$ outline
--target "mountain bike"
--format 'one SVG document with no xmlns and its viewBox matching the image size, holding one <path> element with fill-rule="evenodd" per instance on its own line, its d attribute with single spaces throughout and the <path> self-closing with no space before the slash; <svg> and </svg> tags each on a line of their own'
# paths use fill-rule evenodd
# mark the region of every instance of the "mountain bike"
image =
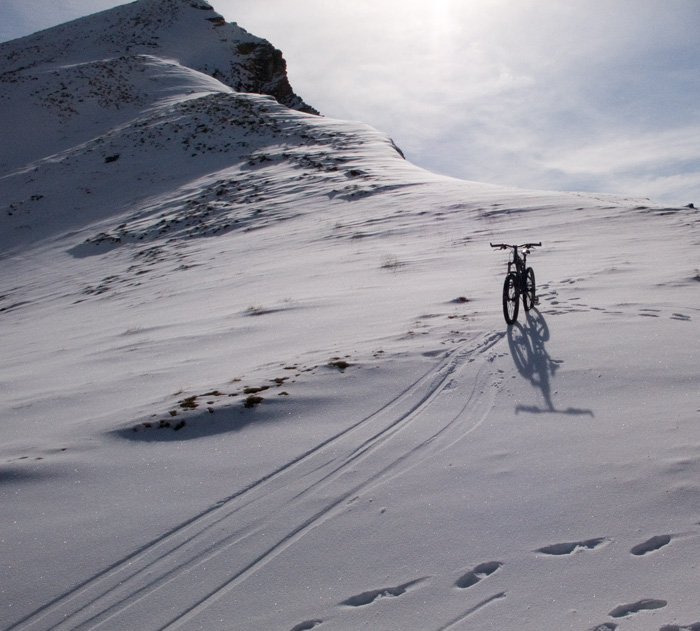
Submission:
<svg viewBox="0 0 700 631">
<path fill-rule="evenodd" d="M 511 325 L 517 320 L 519 309 L 519 299 L 521 295 L 525 311 L 529 311 L 538 301 L 536 295 L 535 275 L 532 267 L 527 267 L 527 257 L 530 253 L 532 248 L 541 246 L 541 242 L 538 243 L 527 243 L 519 245 L 499 244 L 490 244 L 491 248 L 504 249 L 510 249 L 511 251 L 508 263 L 508 271 L 504 281 L 502 298 L 504 318 L 507 324 Z"/>
</svg>

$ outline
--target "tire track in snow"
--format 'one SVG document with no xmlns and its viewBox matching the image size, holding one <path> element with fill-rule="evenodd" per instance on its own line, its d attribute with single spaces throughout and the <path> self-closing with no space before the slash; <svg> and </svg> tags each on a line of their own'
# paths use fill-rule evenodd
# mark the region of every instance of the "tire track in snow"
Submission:
<svg viewBox="0 0 700 631">
<path fill-rule="evenodd" d="M 447 631 L 458 625 L 471 616 L 492 603 L 499 600 L 506 598 L 506 592 L 500 592 L 478 603 L 459 616 L 437 630 L 440 631 Z"/>
<path fill-rule="evenodd" d="M 490 333 L 469 342 L 448 353 L 440 362 L 383 407 L 262 478 L 187 521 L 9 627 L 7 631 L 41 630 L 70 631 L 105 628 L 147 628 L 171 631 L 187 623 L 313 529 L 340 512 L 354 495 L 403 474 L 426 458 L 449 447 L 479 426 L 492 407 L 484 393 L 487 383 L 485 353 L 504 337 L 502 333 Z M 466 402 L 453 403 L 445 395 L 459 371 L 477 361 L 475 388 Z M 408 449 L 388 458 L 381 449 L 410 424 L 412 432 Z M 439 400 L 447 400 L 448 421 L 413 424 Z"/>
<path fill-rule="evenodd" d="M 472 431 L 482 423 L 488 412 L 479 414 L 475 423 L 471 424 L 456 437 L 451 435 L 448 441 L 440 441 L 440 446 L 433 444 L 436 438 L 447 433 L 447 429 L 454 429 L 464 411 L 474 399 L 474 392 L 468 401 L 448 423 L 436 431 L 433 425 L 427 424 L 426 431 L 414 448 L 385 465 L 385 458 L 379 458 L 379 469 L 367 462 L 368 458 L 390 440 L 398 432 L 405 428 L 442 393 L 460 364 L 465 353 L 458 353 L 446 363 L 449 369 L 440 371 L 439 383 L 408 413 L 399 417 L 377 433 L 322 479 L 308 487 L 293 500 L 297 500 L 332 483 L 337 483 L 339 477 L 348 474 L 352 478 L 356 470 L 349 471 L 350 465 L 361 462 L 363 472 L 375 471 L 359 483 L 343 489 L 340 493 L 334 491 L 327 493 L 328 497 L 333 497 L 326 506 L 304 522 L 300 527 L 289 533 L 242 572 L 216 590 L 195 607 L 158 631 L 175 631 L 236 587 L 253 573 L 269 562 L 306 534 L 342 511 L 347 502 L 360 492 L 366 492 L 379 484 L 383 484 L 401 475 L 418 464 L 423 458 L 417 460 L 413 457 L 429 445 L 433 447 L 431 455 L 447 448 Z M 491 343 L 478 350 L 484 352 L 504 336 L 500 334 L 491 338 Z M 483 375 L 480 369 L 477 388 L 483 385 Z M 317 503 L 317 497 L 312 496 L 307 502 L 312 505 Z M 486 408 L 491 409 L 490 403 Z"/>
</svg>

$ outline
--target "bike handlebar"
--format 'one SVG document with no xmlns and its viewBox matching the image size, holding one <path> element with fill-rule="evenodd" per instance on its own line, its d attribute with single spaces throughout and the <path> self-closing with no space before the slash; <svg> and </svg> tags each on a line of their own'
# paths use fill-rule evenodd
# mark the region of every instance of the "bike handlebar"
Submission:
<svg viewBox="0 0 700 631">
<path fill-rule="evenodd" d="M 539 243 L 527 243 L 518 245 L 502 244 L 497 244 L 489 243 L 492 248 L 504 249 L 513 248 L 526 248 L 528 249 L 534 247 L 541 247 L 542 243 L 538 242 Z"/>
</svg>

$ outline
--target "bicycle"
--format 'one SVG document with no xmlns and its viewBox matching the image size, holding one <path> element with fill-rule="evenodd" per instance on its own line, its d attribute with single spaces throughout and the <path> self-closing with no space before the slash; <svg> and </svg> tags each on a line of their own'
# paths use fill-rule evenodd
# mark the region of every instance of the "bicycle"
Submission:
<svg viewBox="0 0 700 631">
<path fill-rule="evenodd" d="M 517 320 L 519 308 L 519 300 L 522 295 L 524 310 L 528 311 L 537 304 L 535 277 L 534 270 L 527 266 L 527 257 L 533 247 L 541 247 L 541 242 L 537 243 L 527 243 L 519 245 L 499 244 L 490 244 L 491 248 L 504 249 L 511 249 L 511 254 L 508 263 L 508 271 L 504 281 L 502 298 L 504 318 L 507 324 L 511 325 Z"/>
</svg>

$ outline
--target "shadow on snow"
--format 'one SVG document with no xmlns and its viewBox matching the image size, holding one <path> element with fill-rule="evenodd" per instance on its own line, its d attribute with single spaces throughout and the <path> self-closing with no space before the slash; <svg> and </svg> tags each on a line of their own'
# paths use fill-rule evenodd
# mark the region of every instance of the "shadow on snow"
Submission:
<svg viewBox="0 0 700 631">
<path fill-rule="evenodd" d="M 559 413 L 573 415 L 581 415 L 594 416 L 592 410 L 569 407 L 564 409 L 557 409 L 552 399 L 551 379 L 564 360 L 551 359 L 544 345 L 550 338 L 549 328 L 543 314 L 536 309 L 526 312 L 526 321 L 524 326 L 518 322 L 508 328 L 508 342 L 513 360 L 520 374 L 528 380 L 535 388 L 539 389 L 545 402 L 546 407 L 520 405 L 516 406 L 516 413 L 522 412 L 537 413 Z"/>
<path fill-rule="evenodd" d="M 110 432 L 114 436 L 132 441 L 145 442 L 157 442 L 186 441 L 214 436 L 221 434 L 240 432 L 253 427 L 293 420 L 295 416 L 280 411 L 281 402 L 271 399 L 265 399 L 260 405 L 256 405 L 254 409 L 245 409 L 241 403 L 220 408 L 213 412 L 205 410 L 184 414 L 173 419 L 161 414 L 162 420 L 154 419 Z"/>
</svg>

